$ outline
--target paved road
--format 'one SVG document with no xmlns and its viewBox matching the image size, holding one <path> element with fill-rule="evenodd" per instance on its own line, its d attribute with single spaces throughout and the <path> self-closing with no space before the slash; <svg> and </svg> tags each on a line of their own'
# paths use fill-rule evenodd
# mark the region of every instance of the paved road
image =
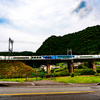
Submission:
<svg viewBox="0 0 100 100">
<path fill-rule="evenodd" d="M 51 94 L 47 95 L 37 95 L 39 96 L 33 95 L 27 95 L 29 96 L 26 95 L 22 96 L 24 95 L 20 96 L 22 95 L 18 96 L 9 96 L 11 95 L 7 96 L 0 96 L 0 100 L 100 100 L 100 92 L 95 92 L 93 93 L 74 93 L 68 94 L 70 93 L 66 94 L 56 94 L 58 95 L 53 94 L 49 95 Z"/>
<path fill-rule="evenodd" d="M 27 100 L 34 100 L 32 99 L 36 100 L 38 99 L 39 100 L 62 100 L 60 99 L 67 100 L 65 99 L 70 100 L 84 100 L 82 99 L 87 100 L 100 100 L 100 85 L 97 85 L 97 83 L 91 84 L 74 84 L 70 83 L 70 84 L 61 83 L 53 81 L 35 81 L 37 82 L 21 83 L 17 83 L 13 82 L 15 83 L 9 82 L 0 82 L 0 84 L 3 84 L 4 84 L 3 88 L 2 85 L 1 85 L 0 90 L 0 100 L 24 100 L 22 99 Z M 8 86 L 8 87 L 5 86 L 9 85 Z"/>
</svg>

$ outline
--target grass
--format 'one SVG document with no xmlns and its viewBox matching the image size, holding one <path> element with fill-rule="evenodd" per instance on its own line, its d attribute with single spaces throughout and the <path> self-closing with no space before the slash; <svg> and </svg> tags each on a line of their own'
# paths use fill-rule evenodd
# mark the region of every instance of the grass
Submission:
<svg viewBox="0 0 100 100">
<path fill-rule="evenodd" d="M 11 78 L 3 79 L 5 78 L 1 79 L 0 80 L 0 81 L 4 81 L 17 82 L 22 82 L 20 83 L 24 82 L 28 82 L 40 80 L 42 79 L 39 77 L 36 79 L 36 77 L 33 78 Z"/>
<path fill-rule="evenodd" d="M 100 81 L 100 77 L 98 76 L 76 76 L 72 77 L 68 76 L 69 77 L 57 77 L 54 79 L 52 80 L 65 83 L 99 83 Z"/>
<path fill-rule="evenodd" d="M 48 78 L 44 78 L 42 79 L 41 77 L 37 77 L 37 80 L 34 76 L 34 78 L 26 78 L 28 79 L 24 78 L 19 78 L 5 79 L 0 79 L 0 81 L 8 81 L 19 82 L 23 83 L 21 82 L 27 82 L 39 80 L 51 80 L 65 83 L 99 83 L 100 81 L 100 76 L 92 76 L 94 75 L 90 76 L 92 75 L 88 75 L 86 76 L 78 76 L 70 77 L 72 76 L 62 77 L 55 77 L 54 79 Z"/>
</svg>

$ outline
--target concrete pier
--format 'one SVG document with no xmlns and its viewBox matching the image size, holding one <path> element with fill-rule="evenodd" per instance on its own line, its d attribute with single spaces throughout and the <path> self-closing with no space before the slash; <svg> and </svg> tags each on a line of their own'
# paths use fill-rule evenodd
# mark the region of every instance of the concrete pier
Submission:
<svg viewBox="0 0 100 100">
<path fill-rule="evenodd" d="M 73 66 L 73 62 L 68 62 L 68 67 L 69 73 L 73 73 L 74 71 Z"/>
<path fill-rule="evenodd" d="M 92 69 L 94 70 L 92 71 L 96 71 L 96 69 L 94 61 L 90 62 L 89 63 L 89 68 Z"/>
<path fill-rule="evenodd" d="M 47 63 L 47 72 L 49 75 L 50 71 L 50 65 L 51 64 Z"/>
</svg>

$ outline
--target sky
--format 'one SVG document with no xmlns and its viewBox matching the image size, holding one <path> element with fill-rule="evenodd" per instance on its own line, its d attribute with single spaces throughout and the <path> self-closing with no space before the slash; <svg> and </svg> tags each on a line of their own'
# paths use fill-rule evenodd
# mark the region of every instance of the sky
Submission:
<svg viewBox="0 0 100 100">
<path fill-rule="evenodd" d="M 10 37 L 14 42 L 13 45 L 13 50 L 14 52 L 29 51 L 36 52 L 36 51 L 48 37 L 53 36 L 51 35 L 62 36 L 71 33 L 79 31 L 91 26 L 100 25 L 100 0 L 0 0 L 0 52 L 7 51 L 8 51 L 8 46 L 9 42 L 8 41 Z"/>
</svg>

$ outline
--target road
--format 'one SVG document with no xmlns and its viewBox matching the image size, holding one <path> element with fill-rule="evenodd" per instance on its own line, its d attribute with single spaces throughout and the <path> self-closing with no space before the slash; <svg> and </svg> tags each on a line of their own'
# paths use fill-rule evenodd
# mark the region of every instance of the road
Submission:
<svg viewBox="0 0 100 100">
<path fill-rule="evenodd" d="M 10 95 L 0 96 L 0 100 L 100 100 L 100 91 L 94 91 L 96 92 L 82 93 L 72 93 L 58 94 L 46 94 L 38 95 L 40 94 L 36 95 L 31 95 L 33 94 L 29 95 Z"/>
<path fill-rule="evenodd" d="M 20 85 L 16 86 L 5 87 L 0 87 L 0 100 L 24 100 L 22 99 L 27 100 L 100 100 L 100 85 L 94 84 L 70 84 L 72 83 L 68 84 L 65 84 L 57 82 L 47 81 L 38 81 L 33 83 L 37 85 L 36 86 L 32 85 L 22 86 L 23 85 L 19 86 Z"/>
</svg>

